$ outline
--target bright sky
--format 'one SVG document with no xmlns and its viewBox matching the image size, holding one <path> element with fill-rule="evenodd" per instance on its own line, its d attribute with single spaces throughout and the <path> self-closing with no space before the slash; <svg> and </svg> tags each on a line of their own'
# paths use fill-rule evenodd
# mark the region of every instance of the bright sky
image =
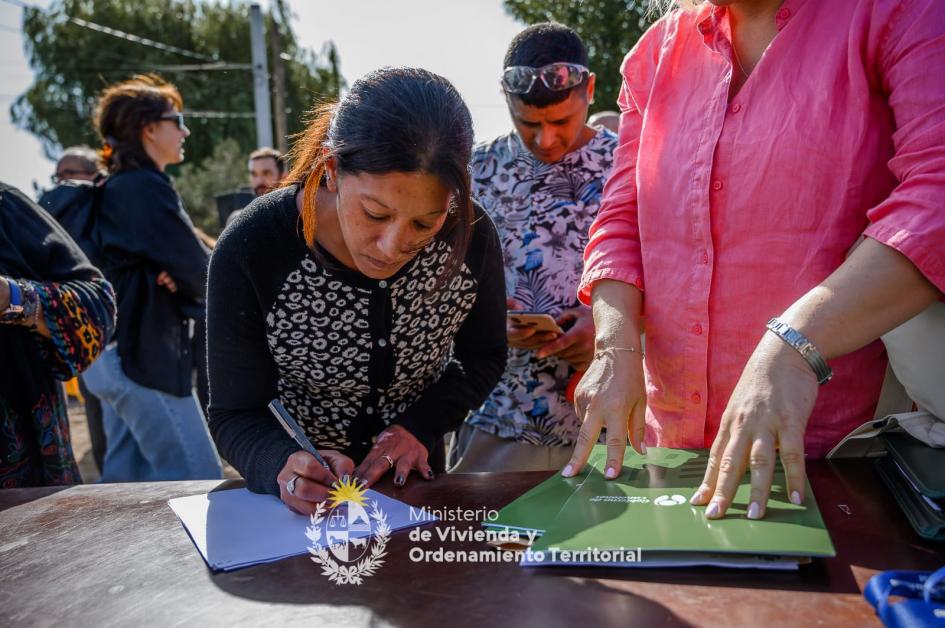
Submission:
<svg viewBox="0 0 945 628">
<path fill-rule="evenodd" d="M 300 43 L 319 53 L 327 40 L 334 40 L 339 53 L 342 73 L 349 85 L 369 71 L 382 66 L 410 65 L 423 67 L 447 77 L 464 96 L 473 116 L 477 138 L 484 139 L 506 132 L 511 127 L 498 82 L 504 53 L 510 39 L 523 27 L 504 12 L 501 0 L 311 0 L 288 0 L 297 17 L 293 25 Z M 0 1 L 0 172 L 0 179 L 33 194 L 33 180 L 47 186 L 55 165 L 43 156 L 39 142 L 30 134 L 13 127 L 9 112 L 12 101 L 32 83 L 32 73 L 25 58 L 21 28 L 21 8 Z M 27 0 L 31 5 L 48 6 L 50 0 Z M 267 10 L 268 0 L 259 2 Z M 129 43 L 130 55 L 136 44 Z"/>
</svg>

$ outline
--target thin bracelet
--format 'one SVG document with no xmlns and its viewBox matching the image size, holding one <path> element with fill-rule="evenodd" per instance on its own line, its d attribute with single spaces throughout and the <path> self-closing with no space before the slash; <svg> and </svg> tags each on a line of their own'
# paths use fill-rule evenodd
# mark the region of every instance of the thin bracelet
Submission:
<svg viewBox="0 0 945 628">
<path fill-rule="evenodd" d="M 596 360 L 606 353 L 609 352 L 613 352 L 624 351 L 634 353 L 639 353 L 641 357 L 645 358 L 645 353 L 637 348 L 631 347 L 607 347 L 600 349 L 596 350 L 592 359 Z"/>
</svg>

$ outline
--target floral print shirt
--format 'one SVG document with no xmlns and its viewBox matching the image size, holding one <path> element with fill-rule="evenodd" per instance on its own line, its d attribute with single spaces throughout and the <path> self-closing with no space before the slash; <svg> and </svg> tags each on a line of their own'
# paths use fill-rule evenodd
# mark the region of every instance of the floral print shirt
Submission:
<svg viewBox="0 0 945 628">
<path fill-rule="evenodd" d="M 544 312 L 556 317 L 565 310 L 580 306 L 576 294 L 583 268 L 583 252 L 588 240 L 588 230 L 598 211 L 603 187 L 611 169 L 617 138 L 610 130 L 601 129 L 588 143 L 551 165 L 535 158 L 514 132 L 477 147 L 472 162 L 473 193 L 497 225 L 505 258 L 506 293 L 529 311 Z M 565 446 L 573 444 L 579 429 L 579 421 L 565 393 L 575 372 L 566 361 L 556 357 L 536 359 L 534 351 L 511 348 L 504 375 L 485 403 L 467 419 L 470 425 L 497 436 L 538 445 Z"/>
</svg>

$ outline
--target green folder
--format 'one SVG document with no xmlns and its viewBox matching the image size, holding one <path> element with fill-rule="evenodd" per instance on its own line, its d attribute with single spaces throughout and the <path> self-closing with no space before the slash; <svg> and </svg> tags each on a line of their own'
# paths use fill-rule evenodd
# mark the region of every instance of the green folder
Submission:
<svg viewBox="0 0 945 628">
<path fill-rule="evenodd" d="M 628 448 L 619 478 L 610 482 L 602 477 L 607 449 L 598 445 L 590 467 L 564 503 L 544 503 L 549 493 L 558 500 L 565 490 L 558 477 L 548 480 L 556 485 L 542 492 L 534 489 L 521 498 L 529 508 L 526 513 L 522 503 L 513 503 L 503 510 L 507 514 L 523 513 L 519 517 L 506 516 L 505 521 L 527 529 L 542 529 L 546 531 L 524 556 L 523 565 L 669 566 L 698 565 L 781 568 L 794 568 L 809 557 L 834 556 L 835 551 L 808 484 L 805 503 L 799 506 L 790 503 L 786 494 L 783 470 L 778 467 L 764 520 L 746 520 L 750 485 L 747 473 L 724 520 L 706 520 L 703 507 L 690 506 L 688 500 L 703 479 L 708 452 L 703 450 L 685 450 L 650 447 L 645 457 Z M 557 507 L 558 513 L 549 522 L 546 517 Z"/>
<path fill-rule="evenodd" d="M 606 447 L 598 444 L 592 453 L 587 464 L 580 474 L 567 479 L 557 472 L 547 480 L 536 486 L 500 510 L 496 519 L 483 521 L 483 526 L 490 529 L 504 529 L 522 531 L 536 531 L 540 534 L 544 532 L 544 528 L 555 518 L 563 505 L 587 477 L 592 469 L 598 467 L 602 468 L 606 457 Z"/>
</svg>

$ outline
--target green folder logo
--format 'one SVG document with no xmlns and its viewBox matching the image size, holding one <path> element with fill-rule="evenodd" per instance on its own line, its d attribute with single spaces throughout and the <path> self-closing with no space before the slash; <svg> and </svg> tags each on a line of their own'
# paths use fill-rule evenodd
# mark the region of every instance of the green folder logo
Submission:
<svg viewBox="0 0 945 628">
<path fill-rule="evenodd" d="M 673 495 L 663 495 L 656 497 L 653 501 L 654 504 L 658 506 L 674 506 L 683 504 L 687 502 L 687 500 L 683 495 L 675 494 Z"/>
</svg>

